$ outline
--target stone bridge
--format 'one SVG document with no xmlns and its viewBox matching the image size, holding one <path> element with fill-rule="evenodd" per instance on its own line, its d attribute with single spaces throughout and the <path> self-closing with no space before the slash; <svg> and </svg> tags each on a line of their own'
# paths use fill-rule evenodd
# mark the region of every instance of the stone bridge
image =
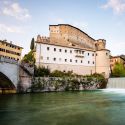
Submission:
<svg viewBox="0 0 125 125">
<path fill-rule="evenodd" d="M 18 62 L 14 60 L 1 57 L 0 58 L 0 72 L 6 76 L 6 78 L 7 76 L 9 80 L 13 83 L 16 88 L 17 88 L 17 85 L 19 81 L 19 66 Z"/>
<path fill-rule="evenodd" d="M 18 85 L 20 85 L 17 83 L 20 83 L 21 86 L 26 90 L 31 84 L 34 71 L 34 70 L 33 66 L 32 68 L 27 66 L 26 64 L 24 65 L 25 64 L 21 65 L 18 63 L 19 62 L 14 60 L 1 57 L 0 58 L 0 73 L 4 74 L 13 84 L 17 90 Z"/>
</svg>

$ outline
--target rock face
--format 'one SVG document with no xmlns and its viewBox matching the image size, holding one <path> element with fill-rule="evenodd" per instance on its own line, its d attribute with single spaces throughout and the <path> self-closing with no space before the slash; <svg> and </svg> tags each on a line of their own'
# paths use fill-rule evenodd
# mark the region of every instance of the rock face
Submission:
<svg viewBox="0 0 125 125">
<path fill-rule="evenodd" d="M 92 90 L 96 89 L 101 88 L 102 82 L 99 80 L 95 78 L 90 79 L 86 78 L 67 78 L 51 77 L 36 77 L 34 83 L 31 88 L 32 91 L 34 92 L 38 92 L 53 91 L 61 91 L 76 90 Z"/>
</svg>

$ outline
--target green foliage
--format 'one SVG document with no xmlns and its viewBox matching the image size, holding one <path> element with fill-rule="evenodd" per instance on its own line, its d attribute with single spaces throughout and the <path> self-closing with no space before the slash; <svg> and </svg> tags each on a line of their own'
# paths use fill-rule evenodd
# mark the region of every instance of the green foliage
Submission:
<svg viewBox="0 0 125 125">
<path fill-rule="evenodd" d="M 96 80 L 99 84 L 99 88 L 101 89 L 106 88 L 107 84 L 107 79 L 105 79 L 105 77 L 101 74 L 100 74 L 94 73 L 96 74 L 91 75 L 96 78 Z"/>
<path fill-rule="evenodd" d="M 52 77 L 68 77 L 73 76 L 73 72 L 72 71 L 64 72 L 57 70 L 53 71 L 50 75 Z"/>
<path fill-rule="evenodd" d="M 26 53 L 22 60 L 23 62 L 31 64 L 34 64 L 35 62 L 34 52 L 32 51 L 30 51 L 27 55 Z"/>
<path fill-rule="evenodd" d="M 56 70 L 51 73 L 51 77 L 60 77 L 64 76 L 64 73 L 60 71 Z"/>
<path fill-rule="evenodd" d="M 35 67 L 34 73 L 35 77 L 40 77 L 41 76 L 42 77 L 51 75 L 50 74 L 50 70 L 48 68 L 42 67 L 37 67 L 39 68 Z"/>
<path fill-rule="evenodd" d="M 44 88 L 45 81 L 44 83 L 40 78 L 40 76 L 37 81 L 37 84 L 32 84 L 31 89 L 32 91 L 37 90 L 43 90 Z"/>
<path fill-rule="evenodd" d="M 69 84 L 70 82 L 70 86 L 71 90 L 79 90 L 80 81 L 79 83 L 78 79 L 74 79 L 70 80 Z"/>
<path fill-rule="evenodd" d="M 116 63 L 112 72 L 112 76 L 119 77 L 125 77 L 125 66 L 124 68 L 123 64 L 119 63 Z"/>
<path fill-rule="evenodd" d="M 35 44 L 34 38 L 32 38 L 30 48 L 32 50 L 34 50 Z"/>
</svg>

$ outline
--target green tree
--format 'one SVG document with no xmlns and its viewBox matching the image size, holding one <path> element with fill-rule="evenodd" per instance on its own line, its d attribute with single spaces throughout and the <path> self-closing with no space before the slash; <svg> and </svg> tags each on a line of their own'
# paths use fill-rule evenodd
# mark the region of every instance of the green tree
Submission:
<svg viewBox="0 0 125 125">
<path fill-rule="evenodd" d="M 23 62 L 28 63 L 33 65 L 35 62 L 34 52 L 32 51 L 30 51 L 27 55 L 26 53 L 22 60 Z"/>
<path fill-rule="evenodd" d="M 112 76 L 119 77 L 124 77 L 125 75 L 125 68 L 123 64 L 121 63 L 116 63 L 112 72 Z"/>
<path fill-rule="evenodd" d="M 35 41 L 34 38 L 32 38 L 30 48 L 32 50 L 34 50 L 35 45 Z"/>
</svg>

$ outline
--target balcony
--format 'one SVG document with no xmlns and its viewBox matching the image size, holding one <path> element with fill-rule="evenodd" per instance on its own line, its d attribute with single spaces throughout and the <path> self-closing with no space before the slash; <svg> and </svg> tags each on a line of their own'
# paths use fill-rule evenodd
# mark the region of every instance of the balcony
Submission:
<svg viewBox="0 0 125 125">
<path fill-rule="evenodd" d="M 74 50 L 75 54 L 75 57 L 82 58 L 84 58 L 84 51 L 82 50 Z"/>
</svg>

